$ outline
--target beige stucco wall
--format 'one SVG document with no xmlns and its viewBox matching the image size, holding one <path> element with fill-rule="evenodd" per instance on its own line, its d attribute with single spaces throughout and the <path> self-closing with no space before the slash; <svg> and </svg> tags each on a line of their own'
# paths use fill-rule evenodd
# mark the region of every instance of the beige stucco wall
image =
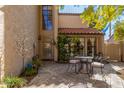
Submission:
<svg viewBox="0 0 124 93">
<path fill-rule="evenodd" d="M 123 57 L 123 62 L 124 60 L 124 42 L 123 45 L 123 49 L 122 47 Z"/>
<path fill-rule="evenodd" d="M 105 57 L 110 57 L 110 59 L 115 60 L 121 61 L 119 60 L 121 60 L 120 49 L 120 45 L 118 44 L 104 44 L 104 53 Z"/>
<path fill-rule="evenodd" d="M 59 14 L 59 28 L 87 28 L 88 26 L 86 23 L 82 24 L 82 21 L 79 14 Z"/>
<path fill-rule="evenodd" d="M 59 21 L 58 17 L 59 19 L 58 10 L 58 6 L 54 6 L 54 42 L 57 42 L 58 34 L 58 19 Z M 54 45 L 54 61 L 58 61 L 58 50 L 57 45 Z"/>
<path fill-rule="evenodd" d="M 22 57 L 21 55 L 22 53 L 18 51 L 21 51 L 21 49 L 23 38 L 25 42 L 24 45 L 26 50 L 25 55 L 25 64 L 29 62 L 32 58 L 33 54 L 33 44 L 35 44 L 37 48 L 38 43 L 38 39 L 39 23 L 39 6 L 30 6 L 28 5 L 24 6 L 21 5 L 17 6 L 5 6 L 0 10 L 4 12 L 4 33 L 5 43 L 4 41 L 5 47 L 5 56 L 4 67 L 5 75 L 19 75 L 21 73 L 23 66 Z M 37 49 L 36 50 L 37 52 Z"/>
<path fill-rule="evenodd" d="M 1 10 L 0 13 L 0 81 L 4 75 L 4 14 Z M 1 5 L 0 7 L 1 9 Z"/>
<path fill-rule="evenodd" d="M 123 46 L 122 51 L 123 55 L 122 53 L 123 57 L 123 62 L 124 60 L 124 43 L 123 41 Z"/>
<path fill-rule="evenodd" d="M 98 44 L 97 42 L 98 46 L 98 52 L 100 52 L 104 54 L 104 35 L 100 36 L 98 39 Z"/>
<path fill-rule="evenodd" d="M 122 60 L 124 63 L 124 41 L 121 48 L 121 44 L 118 42 L 117 44 L 116 42 L 114 43 L 109 42 L 111 43 L 105 43 L 104 46 L 104 54 L 107 58 L 108 55 L 112 60 L 116 60 L 121 61 L 121 52 L 122 54 Z"/>
</svg>

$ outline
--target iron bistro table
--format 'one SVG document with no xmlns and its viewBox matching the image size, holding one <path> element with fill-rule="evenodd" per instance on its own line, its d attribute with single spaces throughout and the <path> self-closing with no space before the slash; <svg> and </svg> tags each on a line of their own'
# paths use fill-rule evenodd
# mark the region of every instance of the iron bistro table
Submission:
<svg viewBox="0 0 124 93">
<path fill-rule="evenodd" d="M 92 73 L 91 69 L 92 71 L 91 66 L 93 57 L 89 56 L 75 56 L 75 59 L 79 59 L 81 63 L 81 68 L 80 66 L 79 73 L 85 64 L 86 65 L 86 69 L 87 73 L 85 74 L 91 75 Z M 90 70 L 89 68 L 90 65 Z M 82 67 L 82 65 L 83 65 L 83 66 Z"/>
</svg>

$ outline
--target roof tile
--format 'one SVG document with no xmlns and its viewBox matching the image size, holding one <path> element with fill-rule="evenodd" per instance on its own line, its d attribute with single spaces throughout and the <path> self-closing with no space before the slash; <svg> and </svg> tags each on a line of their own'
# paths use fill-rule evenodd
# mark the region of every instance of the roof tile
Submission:
<svg viewBox="0 0 124 93">
<path fill-rule="evenodd" d="M 59 28 L 59 34 L 91 34 L 89 35 L 94 34 L 104 34 L 102 32 L 92 28 Z"/>
</svg>

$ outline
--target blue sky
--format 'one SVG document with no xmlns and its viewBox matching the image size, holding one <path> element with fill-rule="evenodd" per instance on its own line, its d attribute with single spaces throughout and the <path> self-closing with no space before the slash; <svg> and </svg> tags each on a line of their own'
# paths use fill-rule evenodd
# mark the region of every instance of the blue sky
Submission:
<svg viewBox="0 0 124 93">
<path fill-rule="evenodd" d="M 62 13 L 82 13 L 83 10 L 84 12 L 84 8 L 88 6 L 84 5 L 66 5 L 65 4 L 64 9 L 60 9 L 59 12 Z"/>
<path fill-rule="evenodd" d="M 65 4 L 64 9 L 59 10 L 60 13 L 81 13 L 85 10 L 84 9 L 88 7 L 88 5 L 66 5 Z M 105 33 L 105 37 L 104 35 L 106 41 L 109 37 L 109 29 L 107 29 Z M 114 25 L 116 21 L 113 21 L 112 24 L 112 35 L 114 31 Z M 124 20 L 124 15 L 122 15 L 118 18 L 121 20 Z"/>
</svg>

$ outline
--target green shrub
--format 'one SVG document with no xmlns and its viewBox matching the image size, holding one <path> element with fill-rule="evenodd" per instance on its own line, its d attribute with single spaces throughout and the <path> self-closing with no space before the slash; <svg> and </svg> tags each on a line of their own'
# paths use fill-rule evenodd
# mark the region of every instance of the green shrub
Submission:
<svg viewBox="0 0 124 93">
<path fill-rule="evenodd" d="M 32 60 L 32 65 L 36 67 L 40 67 L 41 66 L 41 62 L 40 59 L 37 58 L 37 59 Z"/>
<path fill-rule="evenodd" d="M 58 54 L 59 52 L 58 58 L 60 62 L 65 62 L 69 59 L 70 55 L 69 49 L 68 48 L 71 41 L 71 39 L 64 35 L 60 35 L 62 36 L 58 36 L 58 42 L 57 40 L 58 50 Z M 68 47 L 66 47 L 67 44 Z"/>
<path fill-rule="evenodd" d="M 18 77 L 13 77 L 7 76 L 9 77 L 5 77 L 3 81 L 7 86 L 9 88 L 19 88 L 24 86 L 25 84 L 26 86 L 26 80 Z"/>
<path fill-rule="evenodd" d="M 30 68 L 26 67 L 28 68 L 25 68 L 24 75 L 27 76 L 32 76 L 37 74 L 37 68 L 32 68 L 34 67 Z"/>
<path fill-rule="evenodd" d="M 24 76 L 33 76 L 37 74 L 38 70 L 38 69 L 41 65 L 41 62 L 39 58 L 37 57 L 39 56 L 35 56 L 32 58 L 32 62 L 28 64 L 27 65 L 23 73 Z"/>
<path fill-rule="evenodd" d="M 4 84 L 0 84 L 0 88 L 6 88 L 8 87 Z"/>
<path fill-rule="evenodd" d="M 36 59 L 32 61 L 32 64 L 35 66 L 40 67 L 41 65 L 40 60 L 38 59 Z"/>
</svg>

